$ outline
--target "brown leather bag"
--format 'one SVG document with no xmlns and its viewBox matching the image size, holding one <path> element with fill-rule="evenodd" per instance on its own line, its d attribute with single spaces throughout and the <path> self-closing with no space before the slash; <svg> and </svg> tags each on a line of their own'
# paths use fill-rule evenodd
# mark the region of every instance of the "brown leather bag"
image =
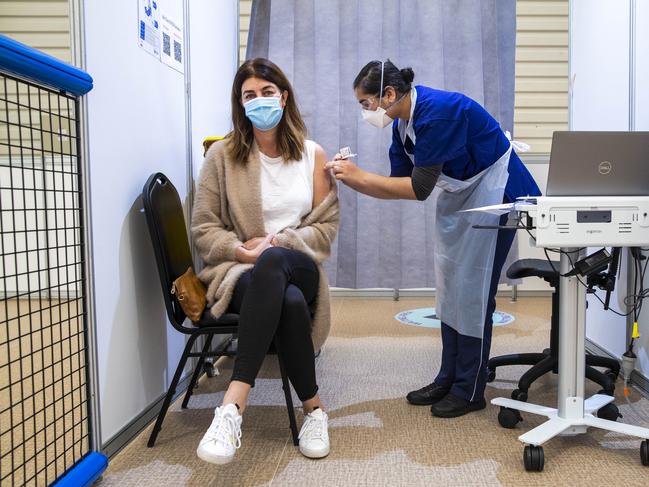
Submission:
<svg viewBox="0 0 649 487">
<path fill-rule="evenodd" d="M 195 274 L 191 266 L 185 273 L 176 279 L 173 283 L 171 292 L 174 296 L 186 315 L 193 321 L 199 321 L 206 306 L 206 288 L 200 280 Z"/>
</svg>

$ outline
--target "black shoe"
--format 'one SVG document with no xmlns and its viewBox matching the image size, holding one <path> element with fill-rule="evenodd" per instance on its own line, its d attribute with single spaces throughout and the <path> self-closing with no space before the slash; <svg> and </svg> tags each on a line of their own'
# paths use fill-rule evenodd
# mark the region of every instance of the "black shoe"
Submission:
<svg viewBox="0 0 649 487">
<path fill-rule="evenodd" d="M 443 387 L 433 383 L 420 389 L 407 394 L 406 398 L 409 403 L 415 405 L 432 405 L 444 398 L 450 389 L 449 387 Z"/>
<path fill-rule="evenodd" d="M 468 413 L 486 408 L 486 402 L 484 397 L 477 401 L 469 401 L 459 397 L 449 392 L 443 399 L 431 406 L 431 412 L 435 417 L 450 418 L 458 417 Z"/>
</svg>

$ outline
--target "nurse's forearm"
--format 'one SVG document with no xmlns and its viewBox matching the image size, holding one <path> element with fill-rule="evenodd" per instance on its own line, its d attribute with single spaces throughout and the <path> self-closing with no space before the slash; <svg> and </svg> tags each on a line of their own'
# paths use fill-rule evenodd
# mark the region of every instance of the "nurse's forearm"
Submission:
<svg viewBox="0 0 649 487">
<path fill-rule="evenodd" d="M 366 172 L 357 184 L 353 186 L 355 190 L 370 196 L 381 199 L 393 199 L 416 200 L 416 196 L 412 186 L 412 182 L 411 177 L 388 177 Z"/>
</svg>

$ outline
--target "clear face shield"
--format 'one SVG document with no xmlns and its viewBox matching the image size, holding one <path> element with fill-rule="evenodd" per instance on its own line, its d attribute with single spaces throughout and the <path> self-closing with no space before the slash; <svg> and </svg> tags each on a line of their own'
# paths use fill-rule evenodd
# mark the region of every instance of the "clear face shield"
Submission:
<svg viewBox="0 0 649 487">
<path fill-rule="evenodd" d="M 377 131 L 365 124 L 358 127 L 358 147 L 357 151 L 360 157 L 362 154 L 362 168 L 375 173 L 381 174 L 385 173 L 386 167 L 389 167 L 388 151 L 392 140 L 392 131 L 383 130 Z M 362 119 L 366 121 L 370 126 L 378 128 L 383 128 L 393 122 L 392 118 L 388 116 L 385 109 L 381 107 L 382 96 L 383 92 L 383 71 L 384 67 L 382 63 L 381 80 L 380 89 L 378 93 L 356 101 L 360 104 Z M 359 158 L 359 165 L 361 161 Z"/>
<path fill-rule="evenodd" d="M 380 91 L 377 95 L 366 98 L 360 102 L 361 108 L 361 114 L 363 119 L 372 125 L 378 128 L 384 128 L 395 120 L 387 114 L 387 110 L 403 99 L 404 95 L 392 103 L 386 108 L 381 107 L 382 96 L 384 89 L 383 85 L 384 73 L 384 62 L 382 62 L 380 87 Z M 375 109 L 371 108 L 375 106 L 377 107 Z"/>
</svg>

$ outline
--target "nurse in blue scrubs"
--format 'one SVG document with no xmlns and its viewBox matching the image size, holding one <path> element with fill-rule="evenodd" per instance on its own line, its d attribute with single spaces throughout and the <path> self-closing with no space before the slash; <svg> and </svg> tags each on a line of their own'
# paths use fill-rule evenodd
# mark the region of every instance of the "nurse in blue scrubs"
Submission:
<svg viewBox="0 0 649 487">
<path fill-rule="evenodd" d="M 514 201 L 517 197 L 541 195 L 538 186 L 515 152 L 509 139 L 496 120 L 478 103 L 462 94 L 413 85 L 414 73 L 411 68 L 399 69 L 389 61 L 371 61 L 362 68 L 353 85 L 364 119 L 379 129 L 392 125 L 392 144 L 389 150 L 391 175 L 387 177 L 365 171 L 349 160 L 338 157 L 326 164 L 339 180 L 355 190 L 373 197 L 387 199 L 426 200 L 436 185 L 439 189 L 436 212 L 434 265 L 436 284 L 436 312 L 442 323 L 443 350 L 440 370 L 432 383 L 408 394 L 406 399 L 414 405 L 430 405 L 432 414 L 444 418 L 457 417 L 486 407 L 484 395 L 491 341 L 496 292 L 501 271 L 514 238 L 515 231 L 474 229 L 474 225 L 497 225 L 505 223 L 506 217 L 461 210 Z"/>
</svg>

